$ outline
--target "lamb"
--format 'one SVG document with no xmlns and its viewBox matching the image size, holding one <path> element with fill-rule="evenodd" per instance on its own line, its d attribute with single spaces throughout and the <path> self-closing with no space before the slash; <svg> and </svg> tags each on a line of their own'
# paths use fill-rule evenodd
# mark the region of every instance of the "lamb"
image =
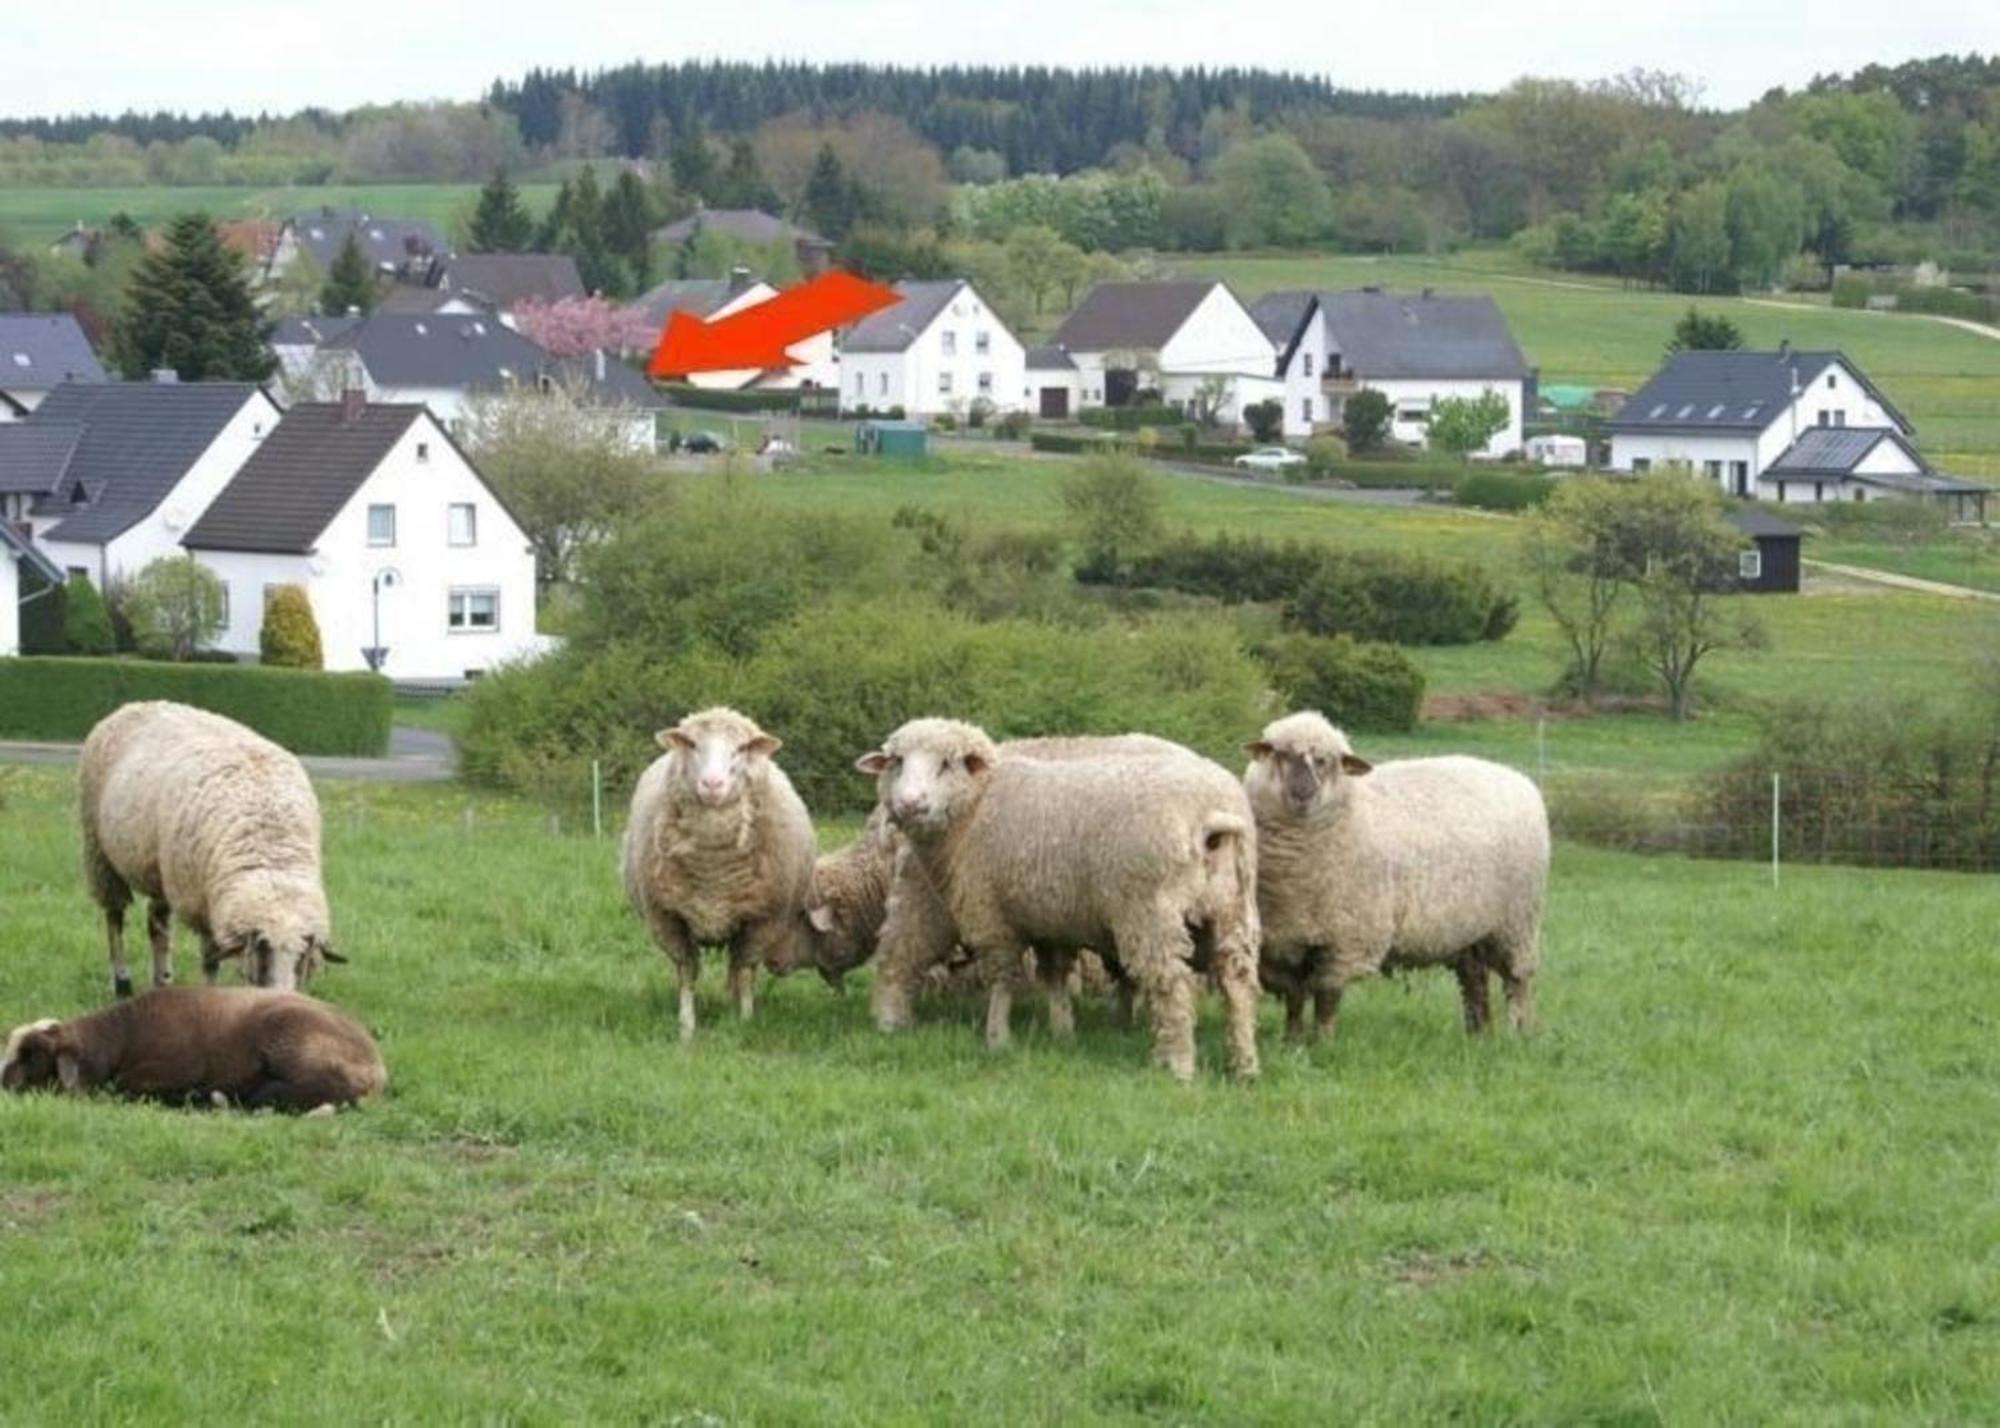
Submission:
<svg viewBox="0 0 2000 1428">
<path fill-rule="evenodd" d="M 325 1113 L 384 1091 L 388 1075 L 375 1040 L 355 1020 L 332 1006 L 296 992 L 246 988 L 156 988 L 134 999 L 122 999 L 102 1011 L 65 1021 L 41 1020 L 14 1029 L 0 1058 L 0 1088 L 13 1093 L 49 1087 L 76 1094 L 106 1086 L 128 1097 L 236 1104 L 246 1108 Z"/>
<path fill-rule="evenodd" d="M 880 802 L 907 845 L 898 863 L 881 937 L 882 970 L 874 984 L 873 1011 L 883 1030 L 908 1025 L 911 969 L 934 960 L 940 926 L 981 960 L 988 977 L 987 1042 L 994 1049 L 1007 1045 L 1014 978 L 1026 949 L 1115 949 L 1117 961 L 1145 993 L 1152 1015 L 1156 1057 L 1181 1081 L 1193 1077 L 1193 961 L 1202 953 L 1218 976 L 1227 1005 L 1230 1070 L 1241 1078 L 1257 1075 L 1255 1032 L 1258 930 L 1255 831 L 1243 789 L 1227 773 L 1195 757 L 1040 759 L 1010 757 L 976 726 L 943 719 L 919 719 L 903 725 L 856 766 L 877 779 Z"/>
<path fill-rule="evenodd" d="M 78 779 L 85 884 L 105 915 L 114 992 L 122 998 L 133 991 L 123 945 L 124 915 L 136 892 L 147 898 L 154 987 L 172 982 L 170 929 L 176 915 L 200 937 L 204 979 L 213 984 L 223 961 L 239 958 L 248 982 L 283 990 L 305 986 L 322 962 L 345 962 L 333 948 L 321 867 L 321 818 L 316 796 L 298 758 L 233 720 L 174 702 L 129 703 L 97 723 L 83 745 Z"/>
<path fill-rule="evenodd" d="M 1532 781 L 1501 765 L 1468 757 L 1435 757 L 1371 765 L 1355 755 L 1345 735 L 1317 712 L 1305 711 L 1274 721 L 1246 749 L 1252 758 L 1243 778 L 1257 820 L 1263 940 L 1261 970 L 1266 986 L 1285 997 L 1287 1039 L 1300 1038 L 1306 995 L 1315 1003 L 1315 1034 L 1334 1031 L 1344 987 L 1359 978 L 1407 967 L 1449 965 L 1458 974 L 1467 1031 L 1484 1031 L 1490 1023 L 1489 971 L 1502 978 L 1513 1028 L 1529 1029 L 1551 840 L 1543 800 Z"/>
<path fill-rule="evenodd" d="M 720 706 L 692 714 L 655 736 L 666 753 L 644 772 L 634 792 L 620 858 L 627 896 L 674 967 L 678 984 L 680 1036 L 688 1040 L 696 1028 L 694 993 L 702 945 L 724 945 L 729 955 L 728 990 L 741 1018 L 752 1016 L 757 968 L 787 947 L 813 870 L 815 841 L 808 812 L 782 770 L 771 761 L 781 743 L 744 714 Z"/>
</svg>

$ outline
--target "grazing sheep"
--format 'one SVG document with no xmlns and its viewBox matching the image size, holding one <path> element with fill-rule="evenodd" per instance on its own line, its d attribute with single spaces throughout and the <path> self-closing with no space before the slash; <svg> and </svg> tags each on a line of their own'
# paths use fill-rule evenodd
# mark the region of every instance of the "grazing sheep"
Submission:
<svg viewBox="0 0 2000 1428">
<path fill-rule="evenodd" d="M 1343 732 L 1310 710 L 1275 721 L 1246 750 L 1253 756 L 1243 779 L 1257 820 L 1260 866 L 1259 899 L 1264 937 L 1260 964 L 1265 985 L 1286 998 L 1288 1039 L 1301 1036 L 1305 997 L 1314 998 L 1316 1031 L 1333 1031 L 1344 987 L 1358 978 L 1407 967 L 1449 965 L 1458 973 L 1467 1030 L 1482 1031 L 1489 1023 L 1488 972 L 1501 976 L 1515 1029 L 1529 1028 L 1551 840 L 1543 801 L 1533 782 L 1503 765 L 1466 757 L 1412 759 L 1373 766 L 1355 756 Z"/>
<path fill-rule="evenodd" d="M 321 879 L 321 810 L 298 758 L 231 719 L 179 704 L 157 701 L 127 704 L 96 724 L 82 747 L 79 780 L 84 872 L 88 889 L 105 914 L 115 993 L 122 997 L 133 991 L 123 945 L 124 914 L 135 892 L 147 898 L 153 986 L 171 983 L 170 923 L 177 914 L 201 939 L 203 976 L 212 984 L 224 960 L 240 958 L 248 982 L 283 990 L 306 985 L 321 962 L 343 962 L 331 945 L 329 913 Z"/>
<path fill-rule="evenodd" d="M 237 1104 L 246 1108 L 320 1112 L 357 1102 L 386 1088 L 387 1072 L 373 1037 L 351 1017 L 327 1004 L 295 992 L 258 988 L 159 988 L 70 1021 L 43 1020 L 17 1028 L 9 1036 L 0 1059 L 0 1088 L 13 1092 L 50 1088 L 79 1093 L 106 1086 L 130 1097 Z"/>
<path fill-rule="evenodd" d="M 881 935 L 882 969 L 874 984 L 874 1013 L 885 1031 L 908 1024 L 911 972 L 935 960 L 940 926 L 981 960 L 988 978 L 987 1044 L 1007 1045 L 1013 985 L 1026 950 L 1115 949 L 1117 961 L 1145 993 L 1152 1014 L 1156 1056 L 1178 1079 L 1190 1079 L 1194 1071 L 1192 963 L 1204 953 L 1220 979 L 1228 1009 L 1230 1070 L 1242 1078 L 1256 1075 L 1255 1021 L 1257 946 L 1254 826 L 1241 787 L 1227 773 L 1195 757 L 1040 759 L 1009 757 L 977 727 L 939 718 L 906 723 L 856 766 L 877 778 L 880 802 L 905 839 Z"/>
<path fill-rule="evenodd" d="M 757 969 L 789 944 L 813 868 L 814 836 L 807 810 L 783 772 L 770 760 L 781 744 L 749 718 L 725 707 L 694 713 L 656 736 L 665 753 L 646 770 L 635 789 L 620 859 L 628 897 L 675 968 L 679 993 L 679 1027 L 684 1040 L 695 1030 L 694 990 L 703 945 L 725 945 L 729 954 L 728 991 L 742 1017 L 752 1015 Z"/>
</svg>

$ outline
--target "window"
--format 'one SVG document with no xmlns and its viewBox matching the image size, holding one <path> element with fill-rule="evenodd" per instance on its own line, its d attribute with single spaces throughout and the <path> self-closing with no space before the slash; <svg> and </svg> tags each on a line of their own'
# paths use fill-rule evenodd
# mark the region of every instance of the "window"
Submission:
<svg viewBox="0 0 2000 1428">
<path fill-rule="evenodd" d="M 940 395 L 948 396 L 953 393 L 953 375 L 949 370 L 939 373 L 938 390 Z"/>
<path fill-rule="evenodd" d="M 1710 480 L 1720 485 L 1723 471 L 1723 463 L 1719 460 L 1708 460 L 1704 462 L 1704 472 Z"/>
<path fill-rule="evenodd" d="M 955 330 L 946 329 L 940 333 L 941 351 L 943 355 L 950 356 L 957 354 Z"/>
<path fill-rule="evenodd" d="M 1650 471 L 1652 463 L 1650 458 L 1636 457 L 1631 464 L 1631 470 L 1636 474 L 1642 474 Z"/>
<path fill-rule="evenodd" d="M 1743 461 L 1732 461 L 1730 465 L 1731 488 L 1735 495 L 1747 498 L 1750 494 L 1749 462 Z"/>
<path fill-rule="evenodd" d="M 1825 410 L 1820 410 L 1817 415 L 1817 421 L 1818 425 L 1824 427 L 1830 425 L 1830 413 Z"/>
<path fill-rule="evenodd" d="M 1301 400 L 1301 421 L 1308 424 L 1313 423 L 1314 417 L 1313 412 L 1314 404 L 1312 398 L 1308 397 Z"/>
<path fill-rule="evenodd" d="M 1303 355 L 1303 375 L 1309 378 L 1314 375 L 1314 354 L 1307 350 Z"/>
<path fill-rule="evenodd" d="M 1834 389 L 1837 385 L 1837 380 L 1834 372 L 1830 371 L 1826 374 L 1825 384 L 1828 389 Z"/>
<path fill-rule="evenodd" d="M 989 354 L 991 342 L 989 332 L 982 330 L 975 334 L 975 351 L 977 355 L 985 356 Z"/>
<path fill-rule="evenodd" d="M 889 381 L 887 371 L 885 370 L 878 373 L 878 395 L 885 396 L 888 394 Z"/>
<path fill-rule="evenodd" d="M 993 389 L 993 374 L 989 371 L 981 371 L 977 377 L 978 390 L 983 394 L 990 394 Z"/>
<path fill-rule="evenodd" d="M 393 547 L 396 543 L 396 510 L 393 504 L 375 504 L 368 507 L 367 524 L 367 541 L 370 546 L 381 547 Z"/>
<path fill-rule="evenodd" d="M 67 566 L 66 571 L 67 577 L 72 580 L 88 579 L 89 573 L 86 567 L 80 566 Z"/>
<path fill-rule="evenodd" d="M 498 630 L 499 591 L 491 588 L 454 588 L 448 593 L 448 631 L 453 632 L 493 632 Z"/>
<path fill-rule="evenodd" d="M 429 443 L 425 441 L 419 441 L 416 446 L 415 453 L 417 462 L 428 462 L 430 454 Z"/>
<path fill-rule="evenodd" d="M 857 372 L 855 376 L 855 395 L 859 398 L 864 398 L 866 394 L 866 379 L 864 373 Z"/>
<path fill-rule="evenodd" d="M 1824 481 L 1815 481 L 1813 485 L 1815 502 L 1824 502 Z"/>
<path fill-rule="evenodd" d="M 1427 425 L 1430 418 L 1429 408 L 1405 408 L 1398 411 L 1397 420 L 1406 424 Z"/>
<path fill-rule="evenodd" d="M 1858 503 L 1866 501 L 1866 497 L 1864 489 L 1857 487 L 1854 491 L 1853 496 L 1853 500 Z"/>
<path fill-rule="evenodd" d="M 1754 581 L 1762 578 L 1761 550 L 1751 549 L 1739 553 L 1738 564 L 1738 577 L 1745 581 Z"/>
<path fill-rule="evenodd" d="M 471 503 L 453 503 L 448 506 L 448 544 L 452 546 L 468 547 L 476 544 L 476 507 Z"/>
<path fill-rule="evenodd" d="M 1835 428 L 1844 428 L 1846 425 L 1846 414 L 1844 410 L 1837 410 L 1832 413 L 1832 423 Z"/>
<path fill-rule="evenodd" d="M 220 596 L 220 618 L 222 628 L 226 631 L 232 623 L 232 610 L 231 589 L 228 582 L 219 580 L 218 585 Z"/>
</svg>

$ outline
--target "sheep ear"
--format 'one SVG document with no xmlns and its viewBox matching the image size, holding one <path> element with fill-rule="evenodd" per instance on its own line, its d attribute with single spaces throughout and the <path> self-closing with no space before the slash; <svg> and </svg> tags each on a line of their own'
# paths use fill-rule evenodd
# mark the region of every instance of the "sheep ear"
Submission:
<svg viewBox="0 0 2000 1428">
<path fill-rule="evenodd" d="M 1340 755 L 1340 764 L 1344 773 L 1354 776 L 1365 775 L 1372 771 L 1372 764 L 1350 753 Z"/>
<path fill-rule="evenodd" d="M 752 755 L 768 758 L 774 755 L 782 746 L 782 742 L 777 737 L 767 734 L 759 734 L 751 739 L 744 745 L 745 751 Z"/>
<path fill-rule="evenodd" d="M 320 954 L 323 960 L 330 964 L 341 965 L 349 965 L 349 959 L 331 946 L 322 943 Z"/>
<path fill-rule="evenodd" d="M 1267 741 L 1259 739 L 1247 742 L 1242 746 L 1245 753 L 1260 760 L 1269 758 L 1273 752 L 1273 746 Z"/>
<path fill-rule="evenodd" d="M 976 753 L 968 753 L 964 759 L 965 768 L 970 775 L 977 777 L 984 773 L 990 762 L 986 756 Z"/>
<path fill-rule="evenodd" d="M 815 904 L 806 909 L 807 920 L 814 930 L 823 934 L 829 933 L 833 930 L 834 922 L 830 907 L 825 904 Z"/>
<path fill-rule="evenodd" d="M 889 756 L 881 750 L 875 750 L 860 756 L 856 761 L 854 766 L 858 771 L 876 777 L 886 770 L 889 764 Z"/>
<path fill-rule="evenodd" d="M 659 730 L 655 736 L 656 743 L 664 750 L 692 750 L 695 746 L 693 739 L 677 726 Z"/>
</svg>

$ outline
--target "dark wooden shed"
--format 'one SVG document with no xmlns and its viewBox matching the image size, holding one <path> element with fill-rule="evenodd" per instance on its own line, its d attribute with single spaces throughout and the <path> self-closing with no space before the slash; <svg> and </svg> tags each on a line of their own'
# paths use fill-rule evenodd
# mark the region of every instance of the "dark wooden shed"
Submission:
<svg viewBox="0 0 2000 1428">
<path fill-rule="evenodd" d="M 1745 510 L 1731 513 L 1727 519 L 1754 542 L 1754 547 L 1739 554 L 1738 589 L 1746 593 L 1799 593 L 1802 580 L 1802 528 L 1758 510 Z"/>
</svg>

